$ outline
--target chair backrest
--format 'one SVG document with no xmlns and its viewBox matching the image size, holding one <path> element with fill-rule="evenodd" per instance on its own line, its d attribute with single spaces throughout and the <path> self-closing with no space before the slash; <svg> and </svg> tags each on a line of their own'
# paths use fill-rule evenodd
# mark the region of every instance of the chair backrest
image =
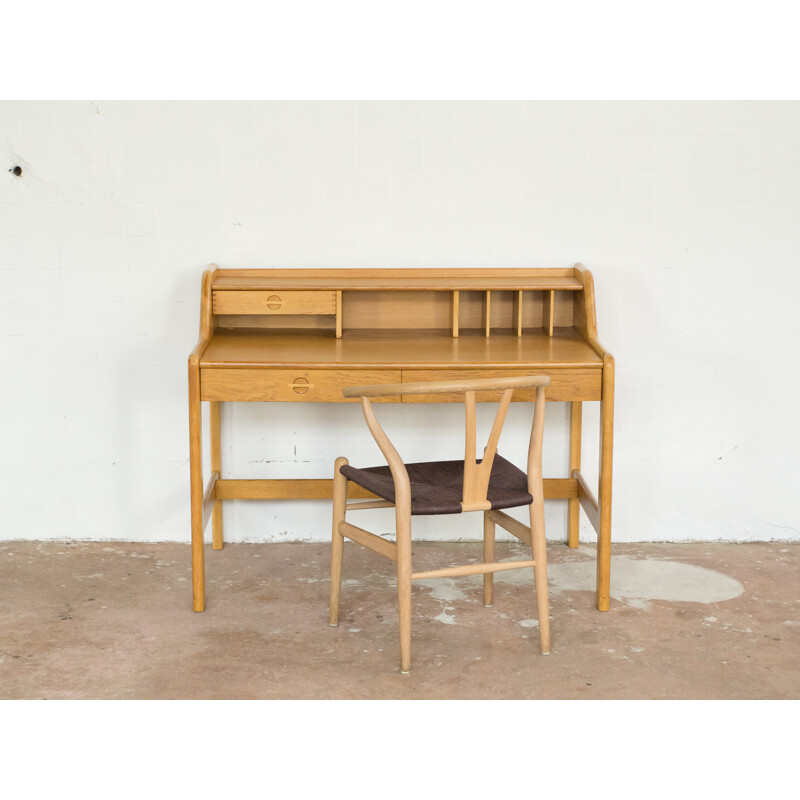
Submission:
<svg viewBox="0 0 800 800">
<path fill-rule="evenodd" d="M 345 388 L 344 397 L 360 397 L 367 425 L 387 461 L 394 479 L 397 505 L 410 499 L 410 485 L 404 463 L 374 415 L 371 398 L 376 397 L 424 394 L 458 393 L 464 395 L 466 424 L 464 474 L 462 511 L 488 510 L 492 506 L 487 499 L 488 485 L 500 435 L 514 390 L 518 388 L 536 388 L 535 407 L 528 452 L 528 486 L 531 491 L 541 492 L 541 464 L 545 401 L 545 388 L 550 382 L 549 376 L 527 376 L 525 377 L 362 386 Z M 476 458 L 476 395 L 477 391 L 502 391 L 498 408 L 480 463 Z"/>
</svg>

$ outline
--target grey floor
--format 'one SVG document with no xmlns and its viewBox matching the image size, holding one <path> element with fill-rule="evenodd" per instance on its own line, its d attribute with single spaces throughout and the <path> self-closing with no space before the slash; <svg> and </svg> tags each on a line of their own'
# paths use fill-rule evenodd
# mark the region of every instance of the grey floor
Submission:
<svg viewBox="0 0 800 800">
<path fill-rule="evenodd" d="M 412 674 L 400 676 L 393 564 L 354 544 L 346 544 L 340 626 L 327 626 L 328 546 L 321 544 L 236 544 L 206 553 L 207 610 L 192 613 L 189 547 L 181 544 L 4 542 L 0 546 L 0 698 L 166 698 L 362 698 L 796 699 L 800 696 L 800 543 L 614 545 L 611 610 L 604 614 L 594 609 L 594 550 L 589 545 L 573 551 L 558 542 L 548 545 L 553 653 L 540 656 L 532 577 L 527 569 L 497 574 L 494 607 L 483 608 L 480 576 L 415 583 L 413 599 Z M 480 559 L 480 544 L 414 544 L 415 570 Z M 498 544 L 498 557 L 525 557 L 522 545 Z"/>
</svg>

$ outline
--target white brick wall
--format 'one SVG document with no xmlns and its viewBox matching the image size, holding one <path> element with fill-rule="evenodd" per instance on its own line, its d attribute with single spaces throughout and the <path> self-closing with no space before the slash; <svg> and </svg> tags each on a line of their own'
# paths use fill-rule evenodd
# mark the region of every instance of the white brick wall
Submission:
<svg viewBox="0 0 800 800">
<path fill-rule="evenodd" d="M 599 334 L 618 360 L 614 522 L 615 540 L 800 538 L 800 424 L 796 414 L 800 337 L 800 104 L 782 102 L 464 102 L 282 103 L 6 102 L 0 106 L 0 480 L 2 491 L 0 538 L 188 539 L 186 358 L 197 337 L 200 275 L 209 262 L 238 267 L 323 266 L 568 266 L 579 259 L 596 274 Z M 328 477 L 335 455 L 380 462 L 356 407 L 241 404 L 224 409 L 226 472 L 243 477 Z M 226 508 L 226 535 L 230 540 L 326 539 L 330 519 L 326 503 L 238 503 Z M 408 458 L 425 457 L 426 442 L 447 423 L 443 447 L 458 452 L 461 421 L 459 408 L 386 408 L 382 415 Z M 566 474 L 565 406 L 551 404 L 546 435 L 547 474 Z M 478 520 L 420 520 L 420 536 L 475 536 Z M 586 473 L 596 477 L 596 410 L 586 407 Z M 548 523 L 552 538 L 564 536 L 564 508 L 550 503 Z M 524 408 L 513 408 L 509 433 L 526 428 Z M 373 512 L 372 525 L 391 524 L 383 512 Z M 24 169 L 20 179 L 5 171 L 17 164 Z"/>
</svg>

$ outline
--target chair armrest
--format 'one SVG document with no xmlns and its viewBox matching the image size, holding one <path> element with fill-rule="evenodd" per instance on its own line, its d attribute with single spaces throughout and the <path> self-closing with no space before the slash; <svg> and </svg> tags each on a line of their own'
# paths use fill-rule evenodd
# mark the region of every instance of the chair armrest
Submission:
<svg viewBox="0 0 800 800">
<path fill-rule="evenodd" d="M 539 376 L 443 381 L 374 385 L 347 387 L 342 391 L 345 398 L 394 396 L 421 394 L 462 393 L 476 391 L 499 390 L 536 387 L 549 385 L 550 380 L 549 376 Z"/>
</svg>

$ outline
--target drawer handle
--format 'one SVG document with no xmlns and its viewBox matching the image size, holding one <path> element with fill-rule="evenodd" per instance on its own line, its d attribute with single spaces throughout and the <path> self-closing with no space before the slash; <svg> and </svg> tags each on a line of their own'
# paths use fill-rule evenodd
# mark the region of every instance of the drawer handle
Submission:
<svg viewBox="0 0 800 800">
<path fill-rule="evenodd" d="M 290 386 L 295 393 L 302 394 L 306 393 L 309 389 L 313 388 L 313 384 L 311 384 L 304 378 L 295 378 L 293 382 Z"/>
<path fill-rule="evenodd" d="M 271 310 L 277 310 L 283 305 L 283 301 L 280 296 L 276 295 L 272 295 L 267 298 L 267 307 Z"/>
</svg>

